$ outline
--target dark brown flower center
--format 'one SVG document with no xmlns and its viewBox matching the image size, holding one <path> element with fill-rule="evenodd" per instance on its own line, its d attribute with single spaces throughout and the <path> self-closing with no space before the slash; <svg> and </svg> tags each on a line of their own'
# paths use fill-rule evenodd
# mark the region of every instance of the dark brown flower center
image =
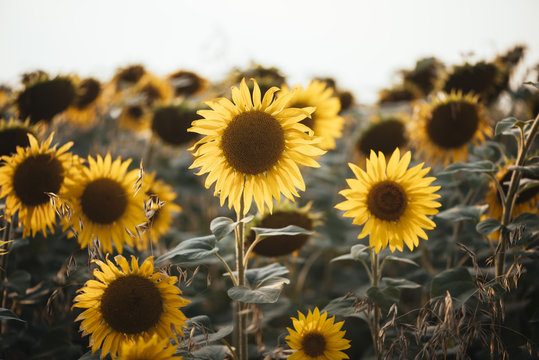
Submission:
<svg viewBox="0 0 539 360">
<path fill-rule="evenodd" d="M 368 157 L 372 149 L 377 153 L 380 151 L 386 155 L 391 154 L 396 148 L 405 146 L 407 142 L 405 135 L 405 127 L 403 123 L 396 119 L 389 119 L 372 126 L 363 133 L 358 141 L 357 146 L 360 152 Z"/>
<path fill-rule="evenodd" d="M 143 106 L 137 105 L 130 105 L 132 106 L 128 106 L 126 110 L 129 117 L 133 119 L 134 120 L 138 120 L 141 118 L 142 118 L 144 111 L 142 107 Z"/>
<path fill-rule="evenodd" d="M 314 130 L 315 123 L 316 117 L 316 111 L 312 113 L 310 118 L 306 117 L 302 120 L 299 122 L 301 123 L 308 127 L 312 130 Z M 304 103 L 299 102 L 297 103 L 290 104 L 290 107 L 297 108 L 302 108 L 312 106 Z"/>
<path fill-rule="evenodd" d="M 100 82 L 92 78 L 88 78 L 83 81 L 82 82 L 79 87 L 77 96 L 74 102 L 74 106 L 80 109 L 84 108 L 93 102 L 99 95 L 101 90 L 101 86 Z"/>
<path fill-rule="evenodd" d="M 129 275 L 119 278 L 111 282 L 105 290 L 101 302 L 101 312 L 106 323 L 114 330 L 121 333 L 133 335 L 148 331 L 157 325 L 161 317 L 163 310 L 163 303 L 160 291 L 153 282 L 146 278 L 136 275 Z"/>
<path fill-rule="evenodd" d="M 108 178 L 100 178 L 87 184 L 81 197 L 81 204 L 83 213 L 92 221 L 101 224 L 111 224 L 120 218 L 124 214 L 127 207 L 127 197 L 128 195 L 120 183 Z"/>
<path fill-rule="evenodd" d="M 75 89 L 71 81 L 67 78 L 55 78 L 55 79 L 42 82 L 27 88 L 18 95 L 17 104 L 21 114 L 22 119 L 29 117 L 31 123 L 36 123 L 41 120 L 50 122 L 54 116 L 65 110 L 73 101 L 75 97 Z"/>
<path fill-rule="evenodd" d="M 479 126 L 480 120 L 477 105 L 464 101 L 453 101 L 436 106 L 433 110 L 430 119 L 427 124 L 427 133 L 431 141 L 438 146 L 447 149 L 455 149 L 467 144 L 472 140 Z"/>
<path fill-rule="evenodd" d="M 178 146 L 185 144 L 198 137 L 198 134 L 191 132 L 186 131 L 191 125 L 192 121 L 200 119 L 200 116 L 196 114 L 196 111 L 186 108 L 180 108 L 172 106 L 170 106 L 157 109 L 154 113 L 152 123 L 152 130 L 164 141 L 169 144 Z"/>
<path fill-rule="evenodd" d="M 150 106 L 156 101 L 160 99 L 162 95 L 159 89 L 153 85 L 151 84 L 147 84 L 149 85 L 144 86 L 140 92 L 145 97 L 147 106 Z"/>
<path fill-rule="evenodd" d="M 373 186 L 368 195 L 367 202 L 368 209 L 373 215 L 382 220 L 390 221 L 394 221 L 398 220 L 405 210 L 407 206 L 407 197 L 403 188 L 397 183 L 393 181 L 386 180 L 378 183 Z"/>
<path fill-rule="evenodd" d="M 269 237 L 264 239 L 255 246 L 253 252 L 259 255 L 270 257 L 276 257 L 288 255 L 301 248 L 309 240 L 309 235 L 297 235 L 291 236 L 283 235 Z M 265 228 L 279 229 L 291 225 L 295 225 L 308 230 L 313 230 L 313 222 L 307 215 L 294 211 L 277 211 L 272 214 L 265 215 L 258 226 Z M 251 231 L 246 239 L 250 243 L 254 242 L 256 235 L 254 231 Z"/>
<path fill-rule="evenodd" d="M 0 131 L 0 156 L 6 155 L 10 155 L 16 153 L 16 146 L 24 147 L 28 147 L 29 143 L 28 134 L 33 134 L 25 128 L 14 127 L 16 128 L 7 128 Z"/>
<path fill-rule="evenodd" d="M 315 358 L 323 355 L 326 348 L 326 341 L 324 336 L 318 332 L 313 331 L 303 335 L 301 343 L 302 349 L 305 354 L 310 357 Z"/>
<path fill-rule="evenodd" d="M 143 66 L 139 65 L 134 65 L 126 68 L 120 71 L 117 76 L 118 82 L 123 82 L 128 83 L 132 85 L 139 81 L 140 79 L 145 73 L 146 72 Z"/>
<path fill-rule="evenodd" d="M 504 79 L 504 75 L 494 63 L 479 62 L 476 64 L 466 64 L 455 67 L 453 71 L 446 80 L 444 87 L 444 92 L 457 91 L 461 91 L 465 93 L 472 91 L 476 94 L 481 96 L 483 100 L 488 101 L 495 99 L 505 86 L 506 79 Z"/>
<path fill-rule="evenodd" d="M 174 87 L 176 96 L 189 96 L 194 94 L 202 88 L 203 84 L 203 80 L 196 74 L 192 72 L 186 71 L 178 71 L 170 76 L 170 80 L 173 87 Z"/>
<path fill-rule="evenodd" d="M 259 111 L 249 111 L 238 115 L 229 123 L 223 134 L 221 144 L 224 155 L 232 168 L 241 173 L 253 175 L 263 173 L 271 169 L 279 160 L 285 147 L 284 132 L 279 122 L 269 114 Z"/>
<path fill-rule="evenodd" d="M 31 206 L 43 205 L 49 201 L 49 197 L 46 192 L 57 194 L 64 179 L 63 172 L 64 170 L 60 161 L 50 154 L 38 154 L 27 158 L 21 163 L 16 168 L 13 179 L 13 185 L 16 195 L 24 205 Z"/>
</svg>

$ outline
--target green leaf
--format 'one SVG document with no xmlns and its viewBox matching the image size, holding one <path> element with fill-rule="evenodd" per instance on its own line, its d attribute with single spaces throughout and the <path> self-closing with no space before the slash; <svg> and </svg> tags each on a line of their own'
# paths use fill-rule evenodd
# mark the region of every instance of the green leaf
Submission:
<svg viewBox="0 0 539 360">
<path fill-rule="evenodd" d="M 288 274 L 289 270 L 284 266 L 278 263 L 274 263 L 260 268 L 248 269 L 245 274 L 246 279 L 251 286 L 255 287 L 259 286 L 266 281 L 274 277 L 281 277 Z"/>
<path fill-rule="evenodd" d="M 512 222 L 507 226 L 510 231 L 516 230 L 517 227 L 524 226 L 527 231 L 531 232 L 535 232 L 539 231 L 539 215 L 536 213 L 530 213 L 526 212 L 519 215 L 514 219 L 513 218 Z"/>
<path fill-rule="evenodd" d="M 475 290 L 475 284 L 470 274 L 466 268 L 462 267 L 457 267 L 459 268 L 448 269 L 437 275 L 432 279 L 431 286 L 431 297 L 445 296 L 447 290 L 453 298 L 455 298 L 463 294 Z"/>
<path fill-rule="evenodd" d="M 16 314 L 9 310 L 4 308 L 0 308 L 0 319 L 3 320 L 16 320 L 21 322 L 25 322 L 25 321 L 19 318 Z"/>
<path fill-rule="evenodd" d="M 528 81 L 528 82 L 523 83 L 526 85 L 530 85 L 535 87 L 539 89 L 539 83 L 537 82 Z"/>
<path fill-rule="evenodd" d="M 395 287 L 390 286 L 385 288 L 382 290 L 375 286 L 371 286 L 367 291 L 367 296 L 371 299 L 378 305 L 386 312 L 387 312 L 392 305 L 399 302 L 400 298 L 400 291 Z"/>
<path fill-rule="evenodd" d="M 230 288 L 227 292 L 231 299 L 247 303 L 275 303 L 279 298 L 283 285 L 290 283 L 287 278 L 278 277 L 274 277 L 263 282 L 263 284 L 253 289 L 251 289 L 245 286 L 237 286 Z"/>
<path fill-rule="evenodd" d="M 234 231 L 235 227 L 241 222 L 246 223 L 253 219 L 254 216 L 251 215 L 244 218 L 239 222 L 235 222 L 231 219 L 226 217 L 218 217 L 212 220 L 210 225 L 210 229 L 215 236 L 217 241 L 219 241 Z"/>
<path fill-rule="evenodd" d="M 216 246 L 216 239 L 214 235 L 208 235 L 208 236 L 193 238 L 194 239 L 185 240 L 178 244 L 175 248 L 160 256 L 155 260 L 156 264 L 160 264 L 168 260 L 169 261 L 174 264 L 187 264 L 199 261 L 210 256 L 211 256 L 219 250 Z"/>
<path fill-rule="evenodd" d="M 356 296 L 351 294 L 349 294 L 332 300 L 324 307 L 323 311 L 327 311 L 327 314 L 347 317 L 352 316 L 357 316 L 361 309 L 357 309 L 356 306 L 358 300 Z"/>
<path fill-rule="evenodd" d="M 469 206 L 459 205 L 454 207 L 447 210 L 442 211 L 435 216 L 448 221 L 455 222 L 459 221 L 468 220 L 478 222 L 482 214 L 488 209 L 488 205 L 481 205 Z"/>
<path fill-rule="evenodd" d="M 527 166 L 510 166 L 509 165 L 508 170 L 514 170 L 522 172 L 524 176 L 535 177 L 539 176 L 539 165 L 529 165 Z"/>
<path fill-rule="evenodd" d="M 254 227 L 250 228 L 260 237 L 264 237 L 279 236 L 286 235 L 290 236 L 297 235 L 309 235 L 313 234 L 313 231 L 310 231 L 295 225 L 289 225 L 285 227 L 277 229 L 266 228 Z"/>
<path fill-rule="evenodd" d="M 345 260 L 362 261 L 366 261 L 370 255 L 368 251 L 369 247 L 365 245 L 361 244 L 357 244 L 357 245 L 352 246 L 349 254 L 342 255 L 332 259 L 330 262 L 340 261 Z"/>
<path fill-rule="evenodd" d="M 419 284 L 409 280 L 402 278 L 397 278 L 383 277 L 381 280 L 388 286 L 390 286 L 398 288 L 404 288 L 409 289 L 420 288 L 422 285 Z"/>
<path fill-rule="evenodd" d="M 462 171 L 463 172 L 490 173 L 494 174 L 497 169 L 493 162 L 486 160 L 468 163 L 457 162 L 450 165 L 440 172 L 439 175 L 451 174 Z"/>
<path fill-rule="evenodd" d="M 500 229 L 502 227 L 501 223 L 497 220 L 492 218 L 488 218 L 476 224 L 476 229 L 480 234 L 489 235 Z"/>
<path fill-rule="evenodd" d="M 514 117 L 511 117 L 504 119 L 499 122 L 496 124 L 495 133 L 496 136 L 502 134 L 507 134 L 510 129 L 514 128 L 515 125 L 518 120 L 518 119 Z"/>
<path fill-rule="evenodd" d="M 391 255 L 387 255 L 389 256 L 384 257 L 383 261 L 388 261 L 399 262 L 408 264 L 413 265 L 417 267 L 421 266 L 420 265 L 414 261 L 410 259 L 405 257 L 400 257 Z"/>
</svg>

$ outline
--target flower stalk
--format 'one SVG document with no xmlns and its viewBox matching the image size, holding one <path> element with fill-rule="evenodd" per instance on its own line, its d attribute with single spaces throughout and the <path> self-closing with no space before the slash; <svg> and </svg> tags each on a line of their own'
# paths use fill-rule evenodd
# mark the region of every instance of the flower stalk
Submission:
<svg viewBox="0 0 539 360">
<path fill-rule="evenodd" d="M 376 357 L 377 360 L 382 360 L 382 346 L 381 339 L 379 335 L 379 329 L 381 310 L 378 304 L 374 303 L 374 318 L 372 323 L 371 330 Z M 371 285 L 374 287 L 378 287 L 380 276 L 381 274 L 378 255 L 374 249 L 372 249 L 371 256 Z"/>
<path fill-rule="evenodd" d="M 234 345 L 236 349 L 238 360 L 248 360 L 248 352 L 247 335 L 246 331 L 247 323 L 246 311 L 247 307 L 245 303 L 238 301 L 234 302 Z M 245 286 L 246 282 L 245 277 L 246 266 L 245 255 L 245 225 L 243 221 L 244 215 L 244 204 L 243 191 L 240 202 L 240 208 L 237 212 L 237 220 L 238 224 L 235 229 L 236 247 L 236 256 L 237 286 Z"/>
</svg>

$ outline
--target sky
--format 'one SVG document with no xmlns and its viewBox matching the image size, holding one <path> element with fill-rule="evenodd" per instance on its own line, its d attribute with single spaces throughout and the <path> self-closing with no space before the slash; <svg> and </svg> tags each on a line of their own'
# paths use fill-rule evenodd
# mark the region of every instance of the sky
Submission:
<svg viewBox="0 0 539 360">
<path fill-rule="evenodd" d="M 446 1 L 432 0 L 356 1 L 332 0 L 278 0 L 268 1 L 246 0 L 92 0 L 0 0 L 0 82 L 17 86 L 20 74 L 40 68 L 54 74 L 76 73 L 83 77 L 95 76 L 103 80 L 109 79 L 117 68 L 139 62 L 158 75 L 164 75 L 180 69 L 195 71 L 213 81 L 222 80 L 233 67 L 247 68 L 252 60 L 264 66 L 276 66 L 287 76 L 291 85 L 298 83 L 306 85 L 312 77 L 330 76 L 335 78 L 339 87 L 353 91 L 359 101 L 366 103 L 375 101 L 379 90 L 398 81 L 397 70 L 404 68 L 412 68 L 418 58 L 434 55 L 449 65 L 462 63 L 465 58 L 471 61 L 487 60 L 517 44 L 527 44 L 526 65 L 539 64 L 539 0 L 460 0 Z"/>
</svg>

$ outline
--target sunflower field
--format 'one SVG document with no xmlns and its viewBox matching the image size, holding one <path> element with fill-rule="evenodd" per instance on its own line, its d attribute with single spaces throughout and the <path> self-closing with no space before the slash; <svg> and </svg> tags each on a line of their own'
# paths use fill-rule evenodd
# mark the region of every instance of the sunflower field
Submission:
<svg viewBox="0 0 539 360">
<path fill-rule="evenodd" d="M 398 81 L 379 91 L 377 104 L 365 105 L 334 79 L 320 76 L 305 84 L 293 84 L 279 68 L 253 63 L 247 68 L 233 68 L 225 79 L 210 79 L 184 68 L 159 77 L 143 64 L 126 64 L 110 79 L 85 78 L 72 73 L 52 74 L 39 70 L 21 75 L 17 87 L 0 86 L 0 359 L 244 360 L 439 359 L 538 359 L 539 347 L 539 67 L 522 69 L 527 46 L 517 45 L 493 58 L 448 65 L 435 57 L 420 58 L 413 68 L 399 70 Z"/>
</svg>

